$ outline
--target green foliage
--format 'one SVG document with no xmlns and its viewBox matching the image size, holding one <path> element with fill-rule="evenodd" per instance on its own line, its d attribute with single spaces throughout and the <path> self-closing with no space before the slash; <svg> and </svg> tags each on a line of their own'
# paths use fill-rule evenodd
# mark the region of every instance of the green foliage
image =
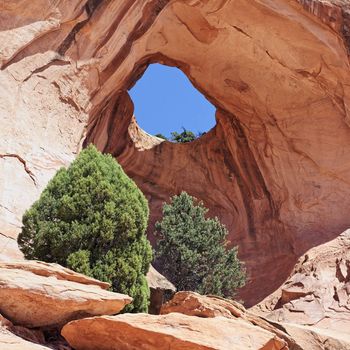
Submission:
<svg viewBox="0 0 350 350">
<path fill-rule="evenodd" d="M 134 302 L 125 309 L 129 311 L 147 311 L 149 292 L 145 277 L 152 257 L 151 247 L 145 235 L 149 213 L 147 200 L 137 186 L 124 172 L 119 164 L 109 155 L 103 155 L 93 146 L 88 146 L 67 169 L 60 169 L 43 192 L 40 198 L 23 216 L 23 227 L 18 239 L 19 245 L 26 258 L 58 263 L 95 278 L 111 283 L 114 291 L 127 294 L 134 298 Z"/>
<path fill-rule="evenodd" d="M 198 132 L 196 136 L 192 131 L 186 130 L 183 126 L 183 130 L 181 133 L 175 132 L 171 132 L 171 134 L 170 141 L 176 143 L 186 143 L 191 142 L 207 133 L 205 132 Z M 167 137 L 160 133 L 159 133 L 155 135 L 157 137 L 168 141 L 169 140 Z"/>
<path fill-rule="evenodd" d="M 183 130 L 181 133 L 176 132 L 172 132 L 171 135 L 171 141 L 177 143 L 186 143 L 194 141 L 197 138 L 195 134 L 191 131 L 187 130 L 184 127 Z"/>
<path fill-rule="evenodd" d="M 168 138 L 162 134 L 160 133 L 159 133 L 155 135 L 156 137 L 166 140 L 168 140 Z"/>
<path fill-rule="evenodd" d="M 213 294 L 225 297 L 233 297 L 236 290 L 245 284 L 245 271 L 237 256 L 237 248 L 226 249 L 227 242 L 226 237 L 228 233 L 224 225 L 216 218 L 212 219 L 204 217 L 208 211 L 203 204 L 183 191 L 179 196 L 172 197 L 170 204 L 164 204 L 162 221 L 156 223 L 157 233 L 161 235 L 156 248 L 156 265 L 160 267 L 163 274 L 180 290 L 187 290 L 196 291 L 202 294 Z"/>
</svg>

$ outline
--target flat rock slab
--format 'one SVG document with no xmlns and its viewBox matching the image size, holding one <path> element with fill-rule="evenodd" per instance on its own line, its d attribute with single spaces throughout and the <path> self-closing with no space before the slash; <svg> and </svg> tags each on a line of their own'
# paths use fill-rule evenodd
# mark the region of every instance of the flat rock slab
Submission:
<svg viewBox="0 0 350 350">
<path fill-rule="evenodd" d="M 96 279 L 87 276 L 76 272 L 62 266 L 58 264 L 32 260 L 22 260 L 16 261 L 7 262 L 0 262 L 0 268 L 15 269 L 29 271 L 37 275 L 48 277 L 55 277 L 60 280 L 70 281 L 88 285 L 96 285 L 106 290 L 110 287 L 109 283 L 100 281 Z"/>
<path fill-rule="evenodd" d="M 95 280 L 85 277 L 85 281 L 80 275 L 66 269 L 62 269 L 56 264 L 46 264 L 23 261 L 16 266 L 9 264 L 0 264 L 0 313 L 15 324 L 31 328 L 49 326 L 59 326 L 78 318 L 100 315 L 111 315 L 116 314 L 132 301 L 131 297 L 122 294 L 110 292 L 93 283 Z M 89 280 L 92 284 L 86 284 Z"/>
<path fill-rule="evenodd" d="M 62 334 L 71 346 L 77 350 L 163 350 L 225 350 L 260 350 L 287 350 L 286 344 L 271 333 L 250 325 L 244 321 L 229 319 L 221 317 L 213 318 L 203 318 L 174 313 L 159 316 L 143 314 L 126 314 L 115 316 L 94 317 L 73 321 L 63 327 Z"/>
</svg>

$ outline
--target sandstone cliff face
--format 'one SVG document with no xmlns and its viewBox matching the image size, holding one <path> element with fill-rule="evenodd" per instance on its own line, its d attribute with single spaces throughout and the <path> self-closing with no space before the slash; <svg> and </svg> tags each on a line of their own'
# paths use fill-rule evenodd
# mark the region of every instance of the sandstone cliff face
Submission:
<svg viewBox="0 0 350 350">
<path fill-rule="evenodd" d="M 2 178 L 0 184 L 0 231 L 4 240 L 3 251 L 10 247 L 16 252 L 13 239 L 18 233 L 22 213 L 38 195 L 56 169 L 71 162 L 83 142 L 93 142 L 102 150 L 114 154 L 127 172 L 138 183 L 149 199 L 152 212 L 151 226 L 159 216 L 161 204 L 172 194 L 185 190 L 204 201 L 214 215 L 218 215 L 229 228 L 232 243 L 240 246 L 240 256 L 247 264 L 250 280 L 242 295 L 249 305 L 261 299 L 278 287 L 290 271 L 297 258 L 309 248 L 333 238 L 349 225 L 350 183 L 349 155 L 350 137 L 350 74 L 347 43 L 349 39 L 349 9 L 346 1 L 228 0 L 186 0 L 60 1 L 54 4 L 41 0 L 11 0 L 0 3 L 0 107 L 1 123 L 0 162 Z M 215 128 L 192 144 L 176 145 L 153 138 L 140 130 L 133 119 L 133 104 L 126 92 L 153 61 L 181 68 L 192 82 L 217 108 Z"/>
<path fill-rule="evenodd" d="M 77 152 L 87 118 L 85 111 L 89 103 L 83 81 L 83 70 L 58 54 L 58 47 L 75 24 L 83 20 L 83 11 L 78 8 L 81 1 L 69 1 L 52 6 L 48 1 L 0 1 L 0 116 L 1 120 L 0 137 L 0 213 L 1 257 L 21 257 L 14 241 L 20 229 L 22 214 L 40 194 L 43 188 L 58 169 L 73 160 Z"/>
</svg>

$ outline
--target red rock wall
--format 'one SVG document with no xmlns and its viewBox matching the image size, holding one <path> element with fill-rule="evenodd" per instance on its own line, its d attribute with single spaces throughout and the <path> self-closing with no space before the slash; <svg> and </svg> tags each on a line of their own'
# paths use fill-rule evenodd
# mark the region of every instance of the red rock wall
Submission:
<svg viewBox="0 0 350 350">
<path fill-rule="evenodd" d="M 5 2 L 1 14 L 5 38 L 13 38 L 17 31 L 28 33 L 27 24 L 35 35 L 10 41 L 0 58 L 3 63 L 1 75 L 15 93 L 21 83 L 31 90 L 22 92 L 21 99 L 39 101 L 25 106 L 22 114 L 36 126 L 48 114 L 39 107 L 47 100 L 59 117 L 50 116 L 48 122 L 67 120 L 65 124 L 45 124 L 52 134 L 48 141 L 42 128 L 35 129 L 36 137 L 27 134 L 24 138 L 31 148 L 39 146 L 45 138 L 45 154 L 66 154 L 65 164 L 71 158 L 74 145 L 78 148 L 81 138 L 82 126 L 86 125 L 86 143 L 93 142 L 102 150 L 113 153 L 149 198 L 152 213 L 151 224 L 159 217 L 161 205 L 171 195 L 183 190 L 203 200 L 210 209 L 210 214 L 219 216 L 229 229 L 231 242 L 239 245 L 241 258 L 246 263 L 251 280 L 241 294 L 249 306 L 260 300 L 278 287 L 288 275 L 297 258 L 309 248 L 333 238 L 350 224 L 349 208 L 350 200 L 350 156 L 347 150 L 350 145 L 349 113 L 350 97 L 350 73 L 346 42 L 346 8 L 336 1 L 329 7 L 318 7 L 306 1 L 268 0 L 227 0 L 177 1 L 145 0 L 60 2 L 55 8 L 47 8 L 38 1 L 13 1 Z M 192 144 L 178 145 L 162 142 L 147 135 L 132 121 L 133 106 L 126 92 L 142 74 L 149 63 L 162 63 L 180 68 L 192 82 L 217 108 L 217 126 Z M 46 184 L 49 174 L 39 160 L 33 171 L 34 177 L 39 170 L 43 175 L 36 187 L 37 192 Z M 13 81 L 13 72 L 21 71 L 33 61 L 24 82 Z M 23 126 L 23 115 L 11 116 Z M 15 210 L 18 221 L 23 211 L 22 207 Z M 42 87 L 40 93 L 34 89 L 38 81 Z M 17 147 L 5 144 L 8 152 Z M 41 5 L 44 14 L 34 10 Z M 18 193 L 13 201 L 21 202 Z M 19 132 L 15 139 L 23 140 Z"/>
<path fill-rule="evenodd" d="M 103 118 L 107 135 L 93 128 L 87 140 L 97 143 L 103 151 L 113 152 L 129 174 L 134 178 L 149 198 L 152 210 L 151 232 L 153 223 L 159 216 L 162 203 L 171 195 L 184 190 L 203 200 L 211 210 L 210 214 L 219 216 L 229 228 L 232 243 L 239 245 L 241 258 L 246 262 L 251 279 L 241 296 L 250 303 L 273 290 L 281 283 L 299 255 L 310 247 L 330 239 L 349 225 L 347 205 L 349 174 L 344 163 L 344 154 L 338 155 L 349 141 L 349 130 L 346 123 L 348 94 L 349 64 L 344 43 L 328 25 L 321 10 L 322 23 L 306 13 L 297 5 L 293 6 L 284 2 L 240 1 L 236 2 L 212 2 L 196 6 L 175 2 L 167 7 L 144 38 L 139 38 L 139 46 L 151 48 L 146 61 L 133 68 L 136 75 L 150 62 L 160 62 L 178 67 L 184 71 L 194 84 L 217 108 L 217 127 L 192 144 L 176 145 L 166 142 L 142 146 L 143 135 L 130 126 L 130 138 L 121 137 L 133 113 L 131 102 L 124 95 L 125 103 L 119 97 Z M 340 31 L 341 24 L 331 27 Z M 133 145 L 137 138 L 139 145 Z"/>
</svg>

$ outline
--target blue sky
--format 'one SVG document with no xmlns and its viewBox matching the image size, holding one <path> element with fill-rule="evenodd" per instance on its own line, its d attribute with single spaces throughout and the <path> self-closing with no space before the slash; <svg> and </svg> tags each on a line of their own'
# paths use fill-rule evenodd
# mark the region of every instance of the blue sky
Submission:
<svg viewBox="0 0 350 350">
<path fill-rule="evenodd" d="M 152 63 L 142 77 L 130 91 L 131 96 L 135 106 L 135 114 L 138 124 L 147 132 L 154 135 L 160 133 L 168 137 L 172 131 L 176 131 L 181 132 L 183 127 L 196 133 L 210 130 L 215 124 L 215 108 L 203 95 L 194 88 L 189 80 L 182 71 L 176 68 Z"/>
</svg>

